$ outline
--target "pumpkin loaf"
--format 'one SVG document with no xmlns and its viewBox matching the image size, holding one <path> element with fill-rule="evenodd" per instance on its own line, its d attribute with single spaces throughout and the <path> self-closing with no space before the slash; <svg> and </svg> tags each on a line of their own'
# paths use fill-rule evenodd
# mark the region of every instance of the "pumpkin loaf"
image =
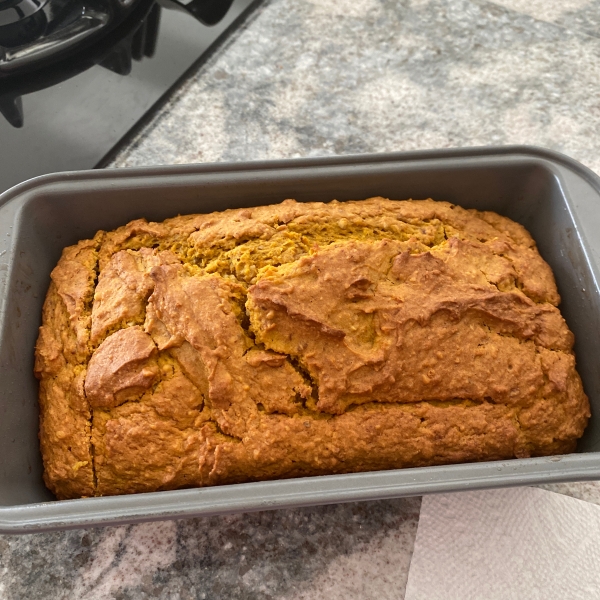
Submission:
<svg viewBox="0 0 600 600">
<path fill-rule="evenodd" d="M 35 375 L 40 379 L 40 437 L 46 484 L 59 499 L 132 493 L 272 479 L 571 453 L 591 414 L 575 364 L 573 337 L 557 307 L 559 299 L 553 275 L 525 228 L 504 217 L 435 201 L 395 201 L 373 198 L 353 202 L 301 203 L 289 200 L 277 205 L 176 217 L 159 224 L 140 219 L 65 249 L 52 275 L 36 349 Z"/>
</svg>

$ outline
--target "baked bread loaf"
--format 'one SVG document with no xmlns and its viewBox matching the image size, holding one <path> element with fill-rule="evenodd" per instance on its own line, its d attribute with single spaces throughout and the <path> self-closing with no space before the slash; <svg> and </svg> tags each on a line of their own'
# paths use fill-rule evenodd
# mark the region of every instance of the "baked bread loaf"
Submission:
<svg viewBox="0 0 600 600">
<path fill-rule="evenodd" d="M 495 213 L 467 210 L 444 202 L 371 199 L 356 202 L 300 203 L 291 200 L 275 205 L 172 218 L 160 224 L 138 220 L 65 249 L 52 275 L 36 349 L 35 375 L 40 379 L 40 438 L 47 485 L 60 499 L 151 491 L 291 477 L 571 453 L 591 414 L 572 353 L 573 336 L 557 308 L 559 297 L 552 274 L 525 228 Z"/>
</svg>

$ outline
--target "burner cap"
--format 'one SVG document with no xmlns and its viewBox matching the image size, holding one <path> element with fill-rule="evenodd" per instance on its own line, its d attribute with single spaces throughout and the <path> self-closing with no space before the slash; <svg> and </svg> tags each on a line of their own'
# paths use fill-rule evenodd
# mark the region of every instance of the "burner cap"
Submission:
<svg viewBox="0 0 600 600">
<path fill-rule="evenodd" d="M 30 42 L 36 39 L 44 33 L 47 23 L 46 15 L 42 9 L 49 0 L 0 0 L 0 55 L 2 55 L 2 48 L 14 48 Z"/>
<path fill-rule="evenodd" d="M 28 18 L 43 8 L 43 7 L 49 0 L 0 0 L 0 27 L 11 25 Z"/>
</svg>

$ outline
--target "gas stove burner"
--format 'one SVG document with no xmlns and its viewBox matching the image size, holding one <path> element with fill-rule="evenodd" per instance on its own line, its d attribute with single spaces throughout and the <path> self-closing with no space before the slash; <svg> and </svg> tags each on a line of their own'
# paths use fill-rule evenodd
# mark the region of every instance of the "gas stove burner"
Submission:
<svg viewBox="0 0 600 600">
<path fill-rule="evenodd" d="M 203 24 L 211 27 L 222 21 L 235 0 L 141 0 L 87 0 L 83 3 L 75 0 L 0 0 L 0 18 L 3 14 L 7 25 L 0 27 L 0 95 L 0 113 L 13 113 L 13 99 L 21 94 L 39 90 L 64 80 L 66 72 L 71 77 L 94 65 L 99 64 L 119 74 L 129 74 L 132 58 L 139 61 L 144 56 L 151 57 L 156 42 L 160 5 L 187 13 Z M 128 35 L 138 29 L 130 47 Z M 141 25 L 150 12 L 147 29 Z M 15 21 L 16 15 L 21 15 L 23 19 Z"/>
<path fill-rule="evenodd" d="M 0 77 L 42 68 L 55 61 L 63 58 L 71 51 L 76 48 L 80 50 L 108 33 L 126 19 L 136 5 L 142 4 L 144 0 L 87 0 L 83 2 L 75 0 L 4 0 L 0 7 Z"/>
<path fill-rule="evenodd" d="M 153 57 L 158 35 L 161 6 L 187 13 L 204 25 L 211 27 L 220 22 L 231 8 L 234 0 L 160 0 L 160 5 L 154 0 L 0 0 L 0 112 L 13 127 L 23 127 L 24 119 L 21 97 L 57 84 L 98 65 L 124 76 L 131 72 L 132 61 Z"/>
<path fill-rule="evenodd" d="M 0 0 L 0 26 L 8 25 L 12 23 L 24 20 L 43 8 L 43 7 L 49 0 Z"/>
<path fill-rule="evenodd" d="M 134 137 L 149 111 L 155 110 L 165 102 L 170 89 L 210 57 L 224 40 L 242 25 L 263 0 L 191 0 L 95 0 L 0 0 L 0 59 L 11 58 L 0 70 L 0 193 L 11 186 L 35 176 L 58 171 L 88 169 L 107 164 L 113 158 L 118 143 L 126 136 Z M 79 37 L 77 43 L 61 45 L 59 51 L 53 46 L 61 31 L 74 31 L 79 20 L 102 22 L 98 15 L 106 15 L 106 24 L 88 36 Z M 17 40 L 8 36 L 6 26 L 19 24 Z M 221 21 L 215 22 L 226 12 Z"/>
<path fill-rule="evenodd" d="M 13 48 L 27 43 L 35 39 L 42 35 L 47 25 L 47 17 L 42 10 L 49 0 L 0 0 L 0 46 L 7 48 Z"/>
<path fill-rule="evenodd" d="M 147 4 L 148 0 L 38 0 L 0 0 L 0 78 L 35 70 L 62 59 L 75 49 L 79 51 L 102 38 L 119 25 L 140 5 Z M 163 0 L 165 6 L 187 12 L 205 25 L 212 26 L 220 22 L 230 9 L 234 0 Z"/>
<path fill-rule="evenodd" d="M 130 17 L 102 41 L 79 52 L 77 57 L 69 57 L 64 61 L 49 65 L 37 71 L 16 72 L 10 77 L 0 77 L 0 112 L 12 126 L 19 128 L 23 126 L 24 120 L 21 96 L 41 90 L 66 80 L 96 65 L 100 65 L 120 75 L 127 75 L 131 70 L 132 57 L 139 61 L 153 56 L 159 31 L 160 7 L 152 0 L 140 2 Z M 91 19 L 94 16 L 80 7 L 81 13 Z M 34 50 L 39 55 L 44 50 L 38 43 Z M 24 49 L 20 55 L 12 55 L 27 60 Z"/>
</svg>

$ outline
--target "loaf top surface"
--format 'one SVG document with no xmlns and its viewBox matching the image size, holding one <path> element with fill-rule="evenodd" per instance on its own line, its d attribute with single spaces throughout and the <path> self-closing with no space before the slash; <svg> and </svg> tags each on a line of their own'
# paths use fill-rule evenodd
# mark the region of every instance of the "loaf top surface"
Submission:
<svg viewBox="0 0 600 600">
<path fill-rule="evenodd" d="M 525 411 L 548 397 L 548 384 L 560 395 L 574 376 L 573 337 L 557 308 L 560 300 L 552 273 L 526 229 L 505 217 L 432 200 L 402 201 L 375 198 L 359 201 L 302 204 L 289 199 L 276 205 L 176 217 L 157 224 L 138 220 L 65 249 L 53 273 L 51 290 L 36 351 L 36 375 L 43 380 L 69 372 L 69 386 L 78 386 L 80 402 L 77 419 L 104 426 L 181 372 L 180 387 L 172 393 L 188 399 L 174 416 L 173 396 L 155 394 L 152 409 L 165 422 L 213 423 L 221 434 L 242 441 L 269 415 L 327 420 L 366 405 L 485 402 Z M 546 418 L 541 410 L 527 413 L 530 427 Z M 564 425 L 581 431 L 588 409 L 581 403 L 579 423 Z M 52 461 L 73 461 L 73 455 L 56 455 Z M 82 477 L 94 478 L 87 465 L 81 466 Z"/>
</svg>

